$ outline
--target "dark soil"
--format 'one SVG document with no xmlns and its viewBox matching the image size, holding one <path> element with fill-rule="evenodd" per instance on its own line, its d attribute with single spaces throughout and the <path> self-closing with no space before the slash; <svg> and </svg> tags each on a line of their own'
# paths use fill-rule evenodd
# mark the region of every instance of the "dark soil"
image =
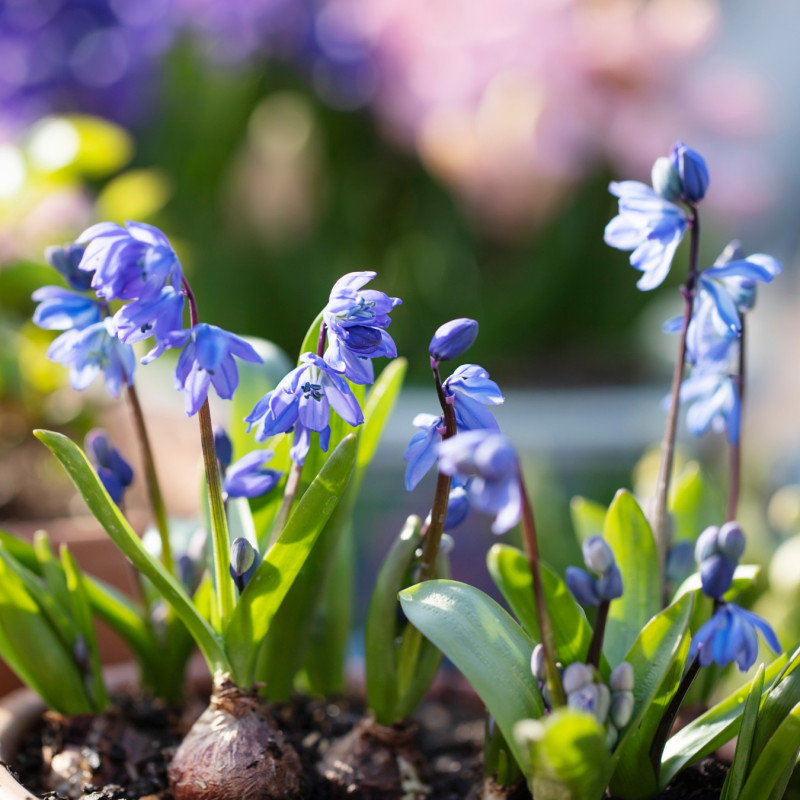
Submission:
<svg viewBox="0 0 800 800">
<path fill-rule="evenodd" d="M 85 800 L 172 800 L 165 778 L 170 758 L 193 721 L 203 710 L 203 703 L 196 701 L 180 712 L 143 698 L 119 697 L 114 708 L 99 718 L 81 717 L 67 720 L 50 713 L 22 744 L 12 767 L 28 790 L 48 800 L 68 800 L 69 785 L 47 778 L 52 766 L 64 761 L 78 767 L 73 784 L 82 794 L 71 794 Z M 428 766 L 423 778 L 434 800 L 463 800 L 474 797 L 482 779 L 481 749 L 484 729 L 479 707 L 446 690 L 424 704 L 416 717 L 416 742 Z M 322 702 L 298 697 L 293 702 L 271 707 L 274 718 L 301 758 L 307 777 L 307 800 L 335 800 L 343 796 L 319 774 L 316 767 L 333 741 L 348 733 L 363 716 L 363 708 L 350 700 Z M 728 766 L 709 759 L 682 772 L 656 800 L 718 800 Z M 508 800 L 530 800 L 530 794 L 521 786 Z"/>
</svg>

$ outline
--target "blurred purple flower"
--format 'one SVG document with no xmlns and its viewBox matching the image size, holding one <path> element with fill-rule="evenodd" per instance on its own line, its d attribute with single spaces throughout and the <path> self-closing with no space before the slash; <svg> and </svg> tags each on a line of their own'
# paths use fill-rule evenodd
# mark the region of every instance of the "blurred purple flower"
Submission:
<svg viewBox="0 0 800 800">
<path fill-rule="evenodd" d="M 125 489 L 132 483 L 134 475 L 133 470 L 117 449 L 113 447 L 106 432 L 101 429 L 93 429 L 85 436 L 84 445 L 86 454 L 104 486 L 114 502 L 119 505 L 123 498 Z"/>
<path fill-rule="evenodd" d="M 49 330 L 57 330 L 82 329 L 101 321 L 103 314 L 101 307 L 92 297 L 56 286 L 44 286 L 32 293 L 32 299 L 39 303 L 33 314 L 33 321 L 38 327 Z"/>
<path fill-rule="evenodd" d="M 261 496 L 271 490 L 279 481 L 283 473 L 277 470 L 269 469 L 266 465 L 274 455 L 273 451 L 265 450 L 256 450 L 246 455 L 229 466 L 222 487 L 229 497 L 242 497 L 253 498 Z"/>
</svg>

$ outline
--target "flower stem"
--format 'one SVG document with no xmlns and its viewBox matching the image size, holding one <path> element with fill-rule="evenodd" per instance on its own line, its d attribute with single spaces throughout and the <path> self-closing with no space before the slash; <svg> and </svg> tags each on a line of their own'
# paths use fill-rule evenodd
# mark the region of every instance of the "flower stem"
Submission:
<svg viewBox="0 0 800 800">
<path fill-rule="evenodd" d="M 201 443 L 207 486 L 207 494 L 209 503 L 212 540 L 214 578 L 216 586 L 217 609 L 220 627 L 223 631 L 235 605 L 235 587 L 229 575 L 230 545 L 218 460 L 216 455 L 213 430 L 209 403 L 207 397 L 198 413 Z M 183 288 L 188 300 L 192 328 L 200 322 L 195 296 L 185 277 L 183 277 Z"/>
<path fill-rule="evenodd" d="M 555 641 L 552 625 L 548 611 L 541 574 L 538 542 L 533 511 L 521 471 L 518 466 L 518 479 L 522 502 L 522 526 L 523 538 L 532 576 L 533 590 L 547 676 L 547 681 L 554 708 L 565 704 L 565 697 L 555 659 L 556 653 Z"/>
<path fill-rule="evenodd" d="M 162 562 L 169 573 L 175 575 L 175 567 L 171 548 L 166 510 L 157 475 L 153 453 L 150 443 L 143 412 L 134 386 L 131 384 L 127 386 L 127 397 L 131 408 L 136 434 L 139 444 L 144 465 L 148 497 L 160 537 L 162 557 Z"/>
<path fill-rule="evenodd" d="M 739 430 L 736 443 L 731 443 L 730 448 L 729 491 L 726 510 L 726 521 L 732 521 L 736 519 L 741 481 L 741 442 L 742 432 L 741 419 L 743 415 L 745 368 L 745 320 L 743 314 L 741 320 L 741 328 L 739 346 L 739 355 L 738 372 L 734 379 L 734 390 L 739 394 L 740 414 Z"/>
<path fill-rule="evenodd" d="M 610 604 L 610 600 L 602 600 L 598 609 L 591 641 L 587 654 L 586 663 L 599 669 L 600 659 Z"/>
<path fill-rule="evenodd" d="M 661 448 L 661 453 L 651 522 L 659 559 L 662 588 L 665 584 L 666 557 L 668 546 L 667 515 L 667 506 L 670 480 L 673 466 L 679 404 L 679 396 L 685 368 L 687 331 L 691 320 L 698 276 L 700 225 L 699 218 L 696 208 L 692 207 L 688 222 L 691 232 L 689 268 L 686 284 L 681 290 L 684 298 L 684 313 L 678 355 L 675 366 L 670 395 L 670 401 Z"/>
</svg>

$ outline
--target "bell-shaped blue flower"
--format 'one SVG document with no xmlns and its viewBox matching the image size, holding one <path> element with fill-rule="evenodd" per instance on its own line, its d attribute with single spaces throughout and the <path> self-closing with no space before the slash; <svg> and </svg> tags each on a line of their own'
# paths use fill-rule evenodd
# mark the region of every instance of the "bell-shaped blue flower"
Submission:
<svg viewBox="0 0 800 800">
<path fill-rule="evenodd" d="M 468 318 L 458 318 L 443 324 L 436 330 L 429 346 L 429 353 L 433 362 L 438 362 L 451 360 L 459 356 L 469 349 L 474 342 L 478 334 L 478 322 Z"/>
<path fill-rule="evenodd" d="M 471 506 L 468 489 L 468 481 L 462 485 L 460 481 L 455 481 L 456 485 L 451 488 L 448 499 L 448 504 L 444 528 L 446 531 L 450 531 L 463 523 L 469 515 Z"/>
<path fill-rule="evenodd" d="M 255 439 L 260 442 L 272 436 L 294 429 L 294 441 L 290 452 L 294 463 L 303 464 L 310 446 L 310 434 L 313 430 L 319 433 L 320 446 L 327 451 L 330 435 L 330 409 L 334 410 L 344 421 L 353 426 L 363 423 L 363 413 L 346 379 L 323 359 L 312 353 L 304 353 L 300 359 L 300 365 L 285 376 L 274 390 L 270 392 L 259 401 L 245 420 L 248 424 L 248 433 L 255 425 L 256 429 Z"/>
<path fill-rule="evenodd" d="M 200 322 L 189 330 L 173 333 L 167 338 L 171 347 L 184 346 L 176 367 L 175 378 L 176 389 L 183 390 L 185 395 L 185 409 L 188 416 L 196 414 L 207 399 L 209 386 L 213 385 L 218 395 L 224 399 L 231 399 L 238 385 L 239 378 L 234 356 L 253 363 L 261 363 L 261 359 L 252 346 L 243 339 L 216 326 Z"/>
<path fill-rule="evenodd" d="M 565 573 L 565 582 L 579 604 L 590 607 L 595 607 L 599 605 L 602 599 L 597 589 L 596 579 L 585 570 L 581 568 L 572 566 L 567 566 Z"/>
<path fill-rule="evenodd" d="M 85 436 L 84 445 L 87 457 L 97 473 L 106 490 L 114 502 L 119 505 L 123 498 L 125 489 L 132 483 L 134 475 L 132 467 L 125 460 L 117 449 L 112 446 L 106 432 L 101 429 L 93 429 Z"/>
<path fill-rule="evenodd" d="M 687 215 L 683 209 L 659 195 L 650 187 L 638 181 L 611 182 L 609 189 L 611 193 L 619 198 L 619 213 L 606 226 L 604 238 L 607 244 L 621 250 L 633 250 L 629 261 L 633 267 L 643 273 L 637 284 L 638 289 L 645 291 L 653 289 L 661 284 L 669 272 L 674 255 L 687 227 Z"/>
<path fill-rule="evenodd" d="M 283 473 L 277 470 L 271 469 L 266 466 L 273 456 L 274 452 L 267 450 L 255 450 L 233 463 L 227 470 L 223 484 L 223 489 L 229 497 L 240 497 L 255 498 L 267 493 L 278 484 Z"/>
<path fill-rule="evenodd" d="M 172 335 L 182 332 L 183 311 L 185 302 L 184 292 L 168 284 L 156 294 L 147 298 L 130 302 L 122 306 L 114 316 L 119 338 L 130 345 L 153 336 L 155 340 L 155 346 L 142 360 L 143 365 L 150 363 L 166 349 L 172 346 Z"/>
<path fill-rule="evenodd" d="M 443 433 L 443 417 L 420 412 L 413 420 L 413 426 L 419 429 L 412 437 L 404 454 L 404 458 L 407 462 L 405 477 L 405 486 L 407 491 L 411 491 L 435 464 L 438 456 L 438 449 Z"/>
<path fill-rule="evenodd" d="M 704 159 L 696 150 L 679 141 L 673 148 L 671 156 L 672 164 L 680 179 L 680 192 L 682 199 L 693 204 L 702 200 L 706 193 L 709 182 L 709 173 Z"/>
<path fill-rule="evenodd" d="M 398 298 L 393 298 L 380 291 L 361 288 L 376 276 L 374 271 L 350 272 L 335 283 L 322 316 L 328 329 L 328 346 L 324 355 L 326 362 L 353 382 L 359 384 L 370 384 L 375 379 L 371 358 L 383 356 L 394 358 L 397 354 L 395 343 L 386 330 L 391 322 L 389 312 L 403 301 Z"/>
<path fill-rule="evenodd" d="M 83 257 L 85 246 L 71 243 L 64 246 L 58 246 L 50 247 L 45 250 L 45 257 L 49 264 L 59 272 L 72 289 L 83 292 L 90 290 L 93 272 L 79 269 L 79 265 Z"/>
<path fill-rule="evenodd" d="M 491 430 L 477 430 L 462 433 L 441 442 L 439 449 L 439 470 L 445 474 L 469 480 L 467 491 L 471 503 L 477 510 L 496 515 L 491 530 L 499 534 L 507 531 L 519 522 L 522 510 L 522 497 L 520 485 L 518 460 L 514 448 L 503 435 Z"/>
<path fill-rule="evenodd" d="M 104 315 L 102 310 L 97 301 L 87 295 L 56 286 L 45 286 L 33 292 L 32 299 L 38 303 L 33 315 L 33 321 L 38 327 L 49 330 L 59 330 L 82 329 L 101 321 Z"/>
<path fill-rule="evenodd" d="M 758 644 L 757 631 L 760 631 L 766 642 L 773 651 L 780 652 L 780 645 L 774 632 L 767 622 L 757 615 L 731 603 L 727 603 L 716 610 L 710 620 L 699 629 L 692 640 L 689 655 L 690 661 L 698 654 L 701 666 L 708 666 L 713 663 L 723 666 L 736 662 L 740 670 L 746 671 L 754 664 L 758 654 Z"/>
<path fill-rule="evenodd" d="M 73 388 L 80 391 L 86 389 L 99 374 L 103 373 L 107 390 L 114 398 L 119 395 L 122 386 L 131 384 L 135 366 L 135 358 L 132 348 L 118 340 L 112 318 L 107 318 L 82 329 L 71 329 L 62 334 L 52 342 L 47 352 L 48 358 L 62 364 L 70 369 L 70 383 Z"/>
<path fill-rule="evenodd" d="M 215 426 L 213 433 L 214 435 L 214 444 L 216 456 L 221 468 L 224 473 L 231 464 L 233 456 L 233 447 L 232 442 L 225 429 L 221 426 Z"/>
<path fill-rule="evenodd" d="M 87 244 L 79 269 L 94 273 L 90 284 L 99 297 L 109 300 L 115 299 L 130 300 L 154 297 L 168 284 L 177 289 L 181 285 L 182 271 L 177 256 L 164 233 L 152 226 L 143 223 L 127 221 L 124 228 L 116 223 L 106 222 L 96 224 L 84 231 L 77 240 L 77 244 Z"/>
<path fill-rule="evenodd" d="M 681 402 L 690 404 L 687 413 L 687 427 L 693 435 L 700 436 L 710 428 L 719 433 L 726 432 L 730 444 L 737 444 L 739 440 L 741 419 L 741 403 L 739 393 L 731 376 L 723 374 L 695 374 L 686 379 L 681 386 L 679 398 Z"/>
</svg>

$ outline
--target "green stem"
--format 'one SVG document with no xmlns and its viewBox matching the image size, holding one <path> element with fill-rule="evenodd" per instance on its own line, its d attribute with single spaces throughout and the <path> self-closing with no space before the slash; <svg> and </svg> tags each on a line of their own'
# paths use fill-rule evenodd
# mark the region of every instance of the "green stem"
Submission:
<svg viewBox="0 0 800 800">
<path fill-rule="evenodd" d="M 522 502 L 522 526 L 523 538 L 532 576 L 533 590 L 547 676 L 547 681 L 554 708 L 565 704 L 565 696 L 556 663 L 556 645 L 551 621 L 548 611 L 541 574 L 539 548 L 533 511 L 521 471 L 518 466 L 518 481 Z"/>
<path fill-rule="evenodd" d="M 202 451 L 207 485 L 207 492 L 210 510 L 214 576 L 216 587 L 216 599 L 220 628 L 223 632 L 235 606 L 235 586 L 229 575 L 230 545 L 218 460 L 215 451 L 214 436 L 209 403 L 207 397 L 198 413 Z M 196 326 L 199 322 L 199 318 L 195 296 L 184 276 L 183 287 L 189 304 L 191 326 Z"/>
<path fill-rule="evenodd" d="M 670 480 L 673 466 L 679 404 L 679 396 L 685 368 L 687 331 L 692 315 L 698 273 L 700 226 L 699 217 L 695 208 L 691 207 L 688 223 L 691 230 L 689 269 L 686 284 L 682 288 L 685 304 L 678 356 L 675 366 L 670 395 L 670 402 L 661 449 L 661 455 L 657 479 L 652 518 L 652 528 L 659 558 L 662 592 L 664 596 L 666 557 L 668 547 L 667 506 Z"/>
<path fill-rule="evenodd" d="M 737 440 L 736 444 L 731 444 L 730 451 L 729 490 L 726 511 L 726 521 L 732 521 L 736 519 L 741 483 L 741 445 L 742 429 L 741 420 L 743 416 L 745 369 L 745 320 L 742 314 L 741 321 L 741 329 L 739 345 L 739 356 L 738 373 L 734 379 L 734 390 L 739 394 L 740 412 L 740 420 Z"/>
<path fill-rule="evenodd" d="M 175 567 L 171 549 L 166 509 L 157 476 L 153 454 L 142 410 L 135 387 L 131 384 L 127 388 L 127 396 L 132 412 L 136 434 L 140 448 L 145 470 L 145 476 L 149 500 L 161 541 L 162 562 L 169 573 L 175 575 Z"/>
</svg>

